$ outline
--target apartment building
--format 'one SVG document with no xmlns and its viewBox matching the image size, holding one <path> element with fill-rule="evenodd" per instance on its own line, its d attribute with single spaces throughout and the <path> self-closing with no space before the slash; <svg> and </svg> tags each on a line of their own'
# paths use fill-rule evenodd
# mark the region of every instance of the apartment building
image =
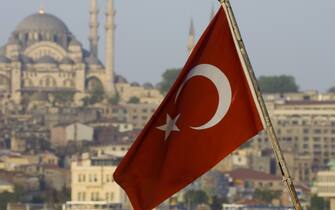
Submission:
<svg viewBox="0 0 335 210">
<path fill-rule="evenodd" d="M 71 167 L 71 186 L 72 190 L 71 197 L 71 202 L 73 203 L 88 204 L 96 202 L 102 202 L 110 204 L 122 204 L 126 202 L 126 197 L 124 192 L 114 180 L 113 178 L 113 174 L 120 160 L 121 159 L 111 155 L 103 154 L 98 154 L 94 156 L 88 154 L 84 154 L 81 158 L 76 160 L 72 162 Z"/>
<path fill-rule="evenodd" d="M 312 168 L 315 172 L 325 167 L 331 159 L 335 159 L 335 101 L 331 100 L 313 100 L 305 99 L 301 96 L 301 100 L 296 101 L 288 100 L 288 98 L 284 98 L 284 100 L 268 100 L 267 103 L 274 126 L 279 140 L 283 150 L 292 151 L 299 157 L 304 156 L 306 161 L 302 164 L 308 164 L 308 155 L 312 160 L 310 164 L 303 168 Z M 264 132 L 254 138 L 252 145 L 255 150 L 262 150 L 271 149 L 271 144 L 265 132 Z"/>
</svg>

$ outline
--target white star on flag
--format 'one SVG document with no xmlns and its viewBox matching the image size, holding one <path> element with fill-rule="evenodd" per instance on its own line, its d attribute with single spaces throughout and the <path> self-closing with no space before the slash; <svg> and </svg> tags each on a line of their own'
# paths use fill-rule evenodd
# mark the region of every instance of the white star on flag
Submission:
<svg viewBox="0 0 335 210">
<path fill-rule="evenodd" d="M 180 114 L 173 119 L 168 115 L 170 114 L 167 114 L 166 124 L 156 128 L 163 131 L 165 131 L 165 137 L 164 141 L 166 141 L 170 135 L 172 131 L 180 131 L 180 130 L 176 125 L 177 122 L 180 116 Z"/>
</svg>

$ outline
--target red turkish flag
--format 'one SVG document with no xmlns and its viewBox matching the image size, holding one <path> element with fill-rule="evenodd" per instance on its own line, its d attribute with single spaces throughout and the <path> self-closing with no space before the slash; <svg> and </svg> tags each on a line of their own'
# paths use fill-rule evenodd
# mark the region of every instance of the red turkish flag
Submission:
<svg viewBox="0 0 335 210">
<path fill-rule="evenodd" d="M 238 54 L 225 10 L 221 8 L 202 36 L 178 78 L 166 97 L 118 167 L 114 175 L 115 180 L 126 192 L 135 210 L 150 210 L 209 170 L 225 157 L 242 144 L 262 130 L 263 126 L 256 101 L 253 96 L 253 90 L 250 86 Z"/>
</svg>

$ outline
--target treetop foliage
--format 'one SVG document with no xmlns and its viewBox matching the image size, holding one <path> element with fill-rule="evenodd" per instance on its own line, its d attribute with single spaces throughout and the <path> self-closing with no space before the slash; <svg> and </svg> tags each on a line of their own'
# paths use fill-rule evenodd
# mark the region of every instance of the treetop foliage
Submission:
<svg viewBox="0 0 335 210">
<path fill-rule="evenodd" d="M 260 76 L 258 80 L 258 83 L 262 92 L 265 93 L 281 93 L 298 92 L 299 88 L 293 76 L 285 75 L 281 75 L 279 76 Z"/>
</svg>

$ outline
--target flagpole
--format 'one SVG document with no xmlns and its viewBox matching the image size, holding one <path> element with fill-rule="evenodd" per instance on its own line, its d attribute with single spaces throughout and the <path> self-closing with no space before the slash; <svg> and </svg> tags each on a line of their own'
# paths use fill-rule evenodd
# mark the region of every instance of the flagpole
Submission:
<svg viewBox="0 0 335 210">
<path fill-rule="evenodd" d="M 257 80 L 252 67 L 251 62 L 247 53 L 239 28 L 229 0 L 219 0 L 223 8 L 226 10 L 231 29 L 232 29 L 234 38 L 241 57 L 243 58 L 244 65 L 246 69 L 252 85 L 254 89 L 255 95 L 259 104 L 259 107 L 262 113 L 267 133 L 271 141 L 274 152 L 282 174 L 283 180 L 286 184 L 288 190 L 293 204 L 296 210 L 302 210 L 300 202 L 297 195 L 295 187 L 285 160 L 280 146 L 270 117 L 260 90 L 258 85 Z"/>
</svg>

